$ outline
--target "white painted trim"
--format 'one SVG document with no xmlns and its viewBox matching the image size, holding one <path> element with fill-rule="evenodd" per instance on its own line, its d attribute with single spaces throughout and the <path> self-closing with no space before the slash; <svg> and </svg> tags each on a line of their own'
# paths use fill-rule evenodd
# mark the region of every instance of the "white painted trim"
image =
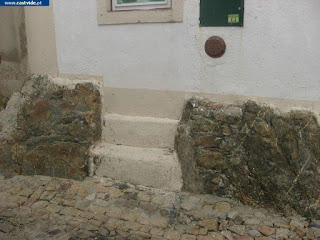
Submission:
<svg viewBox="0 0 320 240">
<path fill-rule="evenodd" d="M 104 87 L 105 105 L 108 113 L 136 116 L 140 116 L 161 118 L 180 119 L 184 105 L 186 100 L 194 96 L 207 99 L 214 102 L 229 104 L 236 104 L 240 105 L 249 100 L 253 100 L 260 104 L 266 104 L 283 112 L 288 112 L 292 110 L 305 110 L 314 112 L 317 117 L 319 124 L 320 122 L 320 100 L 304 100 L 290 99 L 272 98 L 252 96 L 220 94 L 201 93 L 189 92 L 167 91 L 144 89 L 136 89 L 114 88 Z"/>
<path fill-rule="evenodd" d="M 171 8 L 153 9 L 133 9 L 130 11 L 112 11 L 112 0 L 97 0 L 97 11 L 98 23 L 99 25 L 106 24 L 118 24 L 151 23 L 166 23 L 183 22 L 183 13 L 184 9 L 183 4 L 184 1 L 180 0 L 171 0 Z"/>
<path fill-rule="evenodd" d="M 29 69 L 32 74 L 50 74 L 53 76 L 57 76 L 59 72 L 57 56 L 56 40 L 55 29 L 55 25 L 53 9 L 53 0 L 48 8 L 45 6 L 41 7 L 24 7 L 25 15 L 25 21 L 27 42 L 28 54 L 28 59 Z"/>
<path fill-rule="evenodd" d="M 137 3 L 132 3 L 122 4 L 118 4 L 117 0 L 112 0 L 112 11 L 116 11 L 135 10 L 147 10 L 156 9 L 167 8 L 171 8 L 171 0 L 166 0 L 163 2 L 155 2 Z"/>
</svg>

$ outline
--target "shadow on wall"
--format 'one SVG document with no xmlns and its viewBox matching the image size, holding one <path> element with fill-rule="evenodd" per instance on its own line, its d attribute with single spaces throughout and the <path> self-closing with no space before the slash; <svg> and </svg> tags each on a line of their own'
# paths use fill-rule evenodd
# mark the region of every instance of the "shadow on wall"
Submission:
<svg viewBox="0 0 320 240">
<path fill-rule="evenodd" d="M 6 97 L 10 97 L 13 92 L 18 92 L 21 90 L 25 80 L 28 73 L 27 66 L 27 44 L 25 24 L 24 8 L 16 7 L 2 7 L 0 10 L 0 59 L 0 90 L 2 94 Z"/>
</svg>

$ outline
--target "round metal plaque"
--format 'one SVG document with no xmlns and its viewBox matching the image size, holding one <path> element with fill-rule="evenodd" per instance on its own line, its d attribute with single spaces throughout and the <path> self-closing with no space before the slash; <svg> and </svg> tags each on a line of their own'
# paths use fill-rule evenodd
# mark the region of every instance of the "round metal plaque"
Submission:
<svg viewBox="0 0 320 240">
<path fill-rule="evenodd" d="M 226 45 L 223 39 L 217 36 L 213 36 L 208 39 L 205 44 L 205 50 L 208 55 L 213 58 L 218 58 L 222 56 L 225 52 L 226 48 Z"/>
</svg>

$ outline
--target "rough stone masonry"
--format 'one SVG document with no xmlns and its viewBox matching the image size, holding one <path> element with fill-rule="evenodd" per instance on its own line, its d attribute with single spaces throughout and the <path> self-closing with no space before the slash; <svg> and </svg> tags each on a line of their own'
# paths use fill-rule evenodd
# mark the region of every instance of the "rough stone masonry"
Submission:
<svg viewBox="0 0 320 240">
<path fill-rule="evenodd" d="M 240 106 L 236 105 L 223 105 L 200 99 L 191 99 L 186 104 L 176 138 L 175 145 L 182 167 L 184 190 L 201 193 L 213 193 L 220 196 L 237 198 L 246 204 L 271 206 L 286 212 L 295 211 L 307 217 L 320 219 L 320 129 L 315 116 L 311 112 L 297 111 L 292 111 L 288 113 L 282 113 L 268 106 L 261 106 L 251 100 Z"/>
<path fill-rule="evenodd" d="M 237 201 L 210 195 L 198 195 L 182 192 L 178 193 L 158 190 L 141 186 L 135 186 L 124 182 L 120 182 L 109 179 L 93 177 L 87 178 L 83 181 L 78 181 L 41 176 L 16 176 L 12 178 L 4 178 L 0 174 L 0 239 L 9 240 L 81 240 L 142 240 L 146 239 L 157 240 L 265 240 L 277 239 L 310 240 L 320 239 L 320 221 L 307 219 L 298 215 L 287 217 L 273 211 L 245 206 Z"/>
<path fill-rule="evenodd" d="M 96 141 L 100 139 L 101 133 L 101 98 L 98 86 L 89 82 L 67 84 L 68 79 L 58 83 L 46 76 L 36 76 L 28 80 L 20 94 L 16 95 L 16 99 L 13 103 L 9 101 L 6 109 L 0 113 L 0 124 L 5 125 L 0 131 L 0 169 L 20 174 L 29 175 L 35 174 L 69 178 L 82 180 L 88 173 L 89 148 Z M 11 114 L 12 116 L 7 122 L 6 119 Z M 2 113 L 7 110 L 9 113 Z M 7 131 L 11 126 L 11 131 Z"/>
</svg>

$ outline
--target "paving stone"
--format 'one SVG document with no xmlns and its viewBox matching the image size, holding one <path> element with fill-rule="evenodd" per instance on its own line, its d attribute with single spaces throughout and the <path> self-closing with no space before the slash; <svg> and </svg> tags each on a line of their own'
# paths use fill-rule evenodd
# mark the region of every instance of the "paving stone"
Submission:
<svg viewBox="0 0 320 240">
<path fill-rule="evenodd" d="M 70 216 L 79 216 L 81 213 L 81 211 L 77 209 L 70 207 L 63 207 L 61 211 L 60 210 L 60 214 Z"/>
<path fill-rule="evenodd" d="M 74 200 L 66 199 L 65 201 L 64 199 L 63 205 L 66 206 L 74 207 L 76 204 L 76 200 Z"/>
<path fill-rule="evenodd" d="M 197 240 L 214 240 L 217 239 L 210 236 L 197 236 Z"/>
<path fill-rule="evenodd" d="M 144 232 L 148 232 L 149 233 L 153 227 L 154 226 L 146 225 L 139 225 L 141 226 L 140 231 Z"/>
<path fill-rule="evenodd" d="M 104 214 L 106 211 L 107 210 L 103 207 L 98 206 L 94 205 L 92 205 L 89 207 L 89 211 L 90 211 L 95 214 Z"/>
<path fill-rule="evenodd" d="M 201 199 L 191 196 L 193 197 L 190 197 L 184 200 L 182 204 L 179 206 L 183 209 L 187 211 L 190 211 L 195 208 L 197 204 L 200 200 Z"/>
<path fill-rule="evenodd" d="M 305 232 L 304 232 L 301 230 L 297 228 L 294 230 L 300 238 L 303 238 L 305 236 Z"/>
<path fill-rule="evenodd" d="M 288 229 L 284 228 L 278 228 L 276 231 L 276 239 L 288 239 L 288 235 L 290 231 Z"/>
<path fill-rule="evenodd" d="M 197 220 L 203 219 L 207 216 L 207 212 L 205 210 L 201 209 L 195 209 L 192 214 L 193 217 Z"/>
<path fill-rule="evenodd" d="M 105 207 L 109 206 L 108 205 L 108 202 L 104 200 L 100 199 L 95 199 L 93 203 L 94 204 L 98 206 Z"/>
<path fill-rule="evenodd" d="M 255 237 L 259 237 L 263 235 L 257 230 L 253 229 L 248 231 L 249 236 Z"/>
<path fill-rule="evenodd" d="M 159 192 L 143 186 L 136 187 L 116 181 L 113 185 L 109 179 L 109 184 L 105 185 L 104 180 L 91 178 L 82 182 L 73 181 L 71 185 L 69 180 L 59 179 L 50 180 L 49 186 L 45 186 L 47 191 L 38 187 L 43 183 L 35 177 L 29 177 L 21 176 L 8 185 L 6 179 L 0 180 L 0 239 L 44 239 L 48 238 L 65 239 L 151 239 L 157 240 L 164 239 L 179 240 L 183 239 L 204 240 L 216 240 L 233 239 L 237 240 L 296 239 L 316 239 L 320 237 L 318 222 L 314 220 L 309 223 L 312 228 L 308 228 L 309 222 L 304 218 L 298 216 L 290 219 L 263 209 L 248 210 L 248 208 L 230 200 L 207 195 L 203 196 L 184 193 Z M 77 191 L 82 189 L 85 193 L 81 198 Z M 50 201 L 46 201 L 50 195 L 53 197 Z M 9 192 L 18 192 L 15 196 Z M 134 191 L 125 192 L 129 189 Z"/>
<path fill-rule="evenodd" d="M 157 217 L 157 218 L 151 220 L 151 225 L 156 227 L 163 228 L 163 229 L 167 228 L 168 224 L 168 220 L 165 218 L 161 217 Z"/>
<path fill-rule="evenodd" d="M 310 228 L 314 231 L 313 232 L 315 239 L 320 239 L 320 229 L 318 228 L 311 227 L 313 228 Z"/>
<path fill-rule="evenodd" d="M 264 220 L 266 221 L 263 221 L 259 224 L 263 226 L 273 227 L 273 222 L 272 221 Z"/>
<path fill-rule="evenodd" d="M 162 237 L 164 234 L 164 230 L 157 228 L 153 228 L 150 230 L 150 234 L 153 236 L 158 236 Z"/>
<path fill-rule="evenodd" d="M 24 206 L 28 207 L 32 207 L 30 206 L 39 199 L 43 191 L 42 190 L 38 190 L 34 192 L 31 196 L 24 204 Z"/>
<path fill-rule="evenodd" d="M 237 233 L 237 234 L 242 236 L 243 235 L 245 234 L 245 226 L 241 225 L 234 225 L 228 228 L 231 232 Z"/>
<path fill-rule="evenodd" d="M 59 213 L 63 207 L 59 205 L 55 204 L 49 204 L 46 208 L 47 211 L 54 213 Z"/>
<path fill-rule="evenodd" d="M 120 190 L 116 188 L 110 188 L 109 193 L 108 191 L 110 198 L 118 198 L 122 196 L 123 195 L 125 194 Z"/>
<path fill-rule="evenodd" d="M 87 222 L 92 225 L 97 227 L 98 229 L 100 227 L 102 223 L 99 221 L 92 219 Z"/>
<path fill-rule="evenodd" d="M 245 220 L 244 224 L 247 225 L 259 225 L 261 221 L 259 219 L 255 218 L 252 218 Z"/>
<path fill-rule="evenodd" d="M 311 227 L 318 228 L 320 229 L 320 220 L 312 220 L 308 226 L 311 228 Z"/>
<path fill-rule="evenodd" d="M 254 238 L 247 236 L 239 236 L 241 237 L 236 237 L 236 240 L 254 240 Z"/>
<path fill-rule="evenodd" d="M 181 238 L 181 240 L 195 240 L 198 238 L 196 236 L 188 234 L 183 234 Z"/>
<path fill-rule="evenodd" d="M 33 209 L 41 209 L 46 207 L 46 205 L 47 207 L 49 203 L 46 201 L 37 201 L 39 202 L 35 202 L 31 207 Z"/>
<path fill-rule="evenodd" d="M 275 220 L 274 222 L 274 226 L 280 228 L 284 228 L 289 229 L 290 227 L 289 222 L 286 222 L 286 221 L 282 219 L 283 220 Z"/>
<path fill-rule="evenodd" d="M 91 219 L 95 216 L 99 214 L 95 214 L 91 212 L 87 211 L 83 211 L 80 213 L 80 217 L 86 218 L 87 219 Z"/>
<path fill-rule="evenodd" d="M 225 238 L 229 240 L 233 240 L 234 239 L 231 232 L 226 230 L 222 231 L 221 233 Z"/>
<path fill-rule="evenodd" d="M 105 214 L 109 217 L 119 219 L 124 219 L 125 214 L 124 213 L 123 209 L 115 206 L 116 207 L 108 208 Z M 103 212 L 100 213 L 103 214 Z"/>
<path fill-rule="evenodd" d="M 254 216 L 260 219 L 265 219 L 266 217 L 266 215 L 260 211 L 255 211 L 254 214 Z"/>
<path fill-rule="evenodd" d="M 306 237 L 309 239 L 315 239 L 315 236 L 313 230 L 311 228 L 307 228 L 306 231 Z"/>
<path fill-rule="evenodd" d="M 189 234 L 195 235 L 199 235 L 199 228 L 200 230 L 199 226 L 189 226 L 186 232 Z"/>
<path fill-rule="evenodd" d="M 138 199 L 145 202 L 150 202 L 151 200 L 151 196 L 150 195 L 145 193 L 146 192 L 139 192 L 138 195 Z"/>
<path fill-rule="evenodd" d="M 103 227 L 101 227 L 98 229 L 98 233 L 102 236 L 107 236 L 109 233 L 109 231 Z"/>
<path fill-rule="evenodd" d="M 51 193 L 48 191 L 44 191 L 41 195 L 39 199 L 42 200 L 46 200 L 47 196 Z"/>
<path fill-rule="evenodd" d="M 208 229 L 206 228 L 200 228 L 199 231 L 199 235 L 207 235 L 208 233 Z"/>
<path fill-rule="evenodd" d="M 301 230 L 305 228 L 303 227 L 305 227 L 303 222 L 295 220 L 292 220 L 290 223 L 290 227 L 292 230 L 296 229 L 296 228 Z"/>
<path fill-rule="evenodd" d="M 94 189 L 96 193 L 108 193 L 109 192 L 109 188 L 104 186 L 98 185 L 94 187 Z"/>
<path fill-rule="evenodd" d="M 266 236 L 269 236 L 275 234 L 275 229 L 272 228 L 267 226 L 263 226 L 258 228 L 259 232 Z"/>
<path fill-rule="evenodd" d="M 209 232 L 208 235 L 209 236 L 213 238 L 215 240 L 224 240 L 225 239 L 223 234 L 222 234 L 218 232 Z"/>
<path fill-rule="evenodd" d="M 85 199 L 79 199 L 76 201 L 75 208 L 82 210 L 84 210 L 84 211 L 88 209 L 90 206 L 92 202 L 92 201 Z"/>
<path fill-rule="evenodd" d="M 20 196 L 29 197 L 34 191 L 32 189 L 26 188 L 21 191 L 19 193 Z"/>
<path fill-rule="evenodd" d="M 0 232 L 9 233 L 10 233 L 12 230 L 13 232 L 14 226 L 7 222 L 3 223 L 0 223 Z"/>
<path fill-rule="evenodd" d="M 153 196 L 151 200 L 152 202 L 159 205 L 163 205 L 165 200 L 164 201 L 164 197 L 157 195 L 155 196 Z"/>
<path fill-rule="evenodd" d="M 216 218 L 212 219 L 208 219 L 201 221 L 198 222 L 198 225 L 207 229 L 210 231 L 218 231 L 218 224 L 219 226 L 218 219 Z"/>
<path fill-rule="evenodd" d="M 216 202 L 215 209 L 215 210 L 221 213 L 228 213 L 230 211 L 231 207 L 231 205 L 227 202 L 218 202 L 217 204 Z"/>
<path fill-rule="evenodd" d="M 169 230 L 169 231 L 165 233 L 164 237 L 166 238 L 164 239 L 173 240 L 179 240 L 181 237 L 181 233 L 178 231 L 173 231 Z"/>
<path fill-rule="evenodd" d="M 236 216 L 233 221 L 235 221 L 233 222 L 237 225 L 242 225 L 243 224 L 243 220 L 240 216 Z"/>
</svg>

